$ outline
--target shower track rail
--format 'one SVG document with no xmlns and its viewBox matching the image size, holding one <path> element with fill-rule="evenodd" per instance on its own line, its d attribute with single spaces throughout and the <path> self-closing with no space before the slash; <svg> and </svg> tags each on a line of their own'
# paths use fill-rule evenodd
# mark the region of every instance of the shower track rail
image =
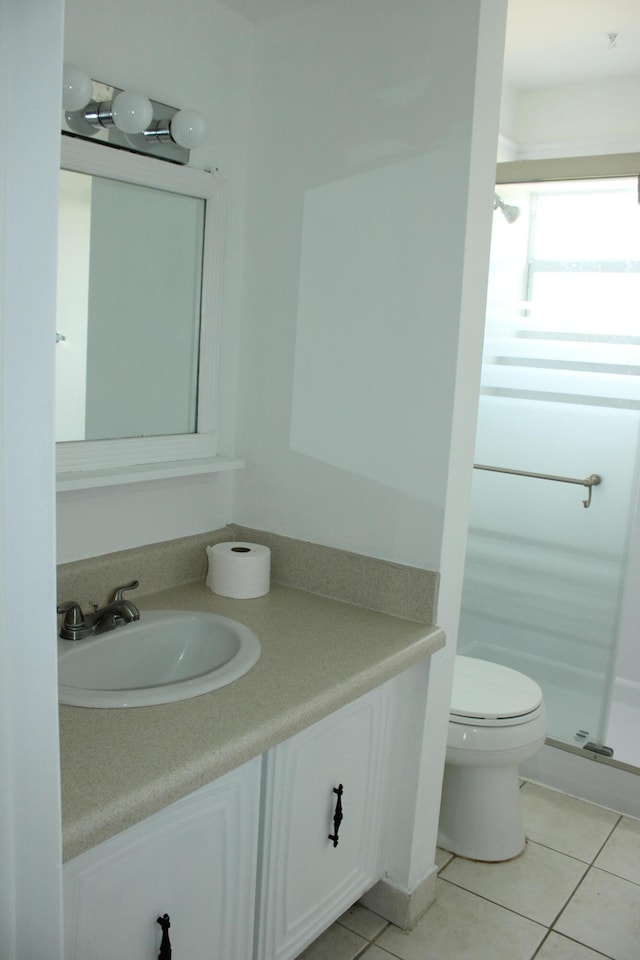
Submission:
<svg viewBox="0 0 640 960">
<path fill-rule="evenodd" d="M 480 464 L 474 464 L 474 469 L 546 480 L 571 484 L 576 484 L 586 487 L 588 491 L 587 497 L 582 501 L 584 508 L 588 508 L 591 504 L 592 488 L 601 483 L 601 476 L 597 474 L 592 474 L 588 477 L 584 479 L 566 477 L 541 473 L 532 472 L 492 466 Z"/>
</svg>

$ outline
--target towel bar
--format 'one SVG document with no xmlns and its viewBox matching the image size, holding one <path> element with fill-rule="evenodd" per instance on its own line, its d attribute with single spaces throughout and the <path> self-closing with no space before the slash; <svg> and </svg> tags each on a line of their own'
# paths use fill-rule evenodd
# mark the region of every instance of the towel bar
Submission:
<svg viewBox="0 0 640 960">
<path fill-rule="evenodd" d="M 534 478 L 581 485 L 588 489 L 587 498 L 581 502 L 586 509 L 591 505 L 592 488 L 601 483 L 601 476 L 597 474 L 592 474 L 588 477 L 584 479 L 572 478 L 547 474 L 497 467 L 480 464 L 474 464 L 475 469 Z"/>
</svg>

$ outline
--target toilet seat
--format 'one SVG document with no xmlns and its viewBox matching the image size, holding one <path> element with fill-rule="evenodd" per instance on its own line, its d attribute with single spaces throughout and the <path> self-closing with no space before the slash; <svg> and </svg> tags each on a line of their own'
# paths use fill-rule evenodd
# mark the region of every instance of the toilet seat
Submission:
<svg viewBox="0 0 640 960">
<path fill-rule="evenodd" d="M 516 725 L 532 721 L 543 710 L 543 698 L 542 691 L 538 684 L 530 678 L 510 668 L 491 662 L 458 655 L 455 660 L 454 676 L 450 715 L 450 722 L 458 724 L 499 727 Z"/>
</svg>

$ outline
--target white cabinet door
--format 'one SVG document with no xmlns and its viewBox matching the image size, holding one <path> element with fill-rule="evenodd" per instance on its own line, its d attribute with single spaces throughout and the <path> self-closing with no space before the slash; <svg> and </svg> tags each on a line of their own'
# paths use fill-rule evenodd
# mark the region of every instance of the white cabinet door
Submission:
<svg viewBox="0 0 640 960">
<path fill-rule="evenodd" d="M 248 960 L 252 957 L 261 762 L 259 757 L 64 865 L 65 923 L 65 960 L 157 960 L 163 932 L 156 918 L 168 913 L 171 924 L 169 932 L 173 960 Z"/>
<path fill-rule="evenodd" d="M 266 757 L 263 848 L 258 921 L 257 960 L 285 960 L 296 956 L 379 878 L 380 825 L 385 754 L 388 688 L 380 687 L 269 751 Z M 340 785 L 343 817 L 335 841 L 334 818 Z"/>
</svg>

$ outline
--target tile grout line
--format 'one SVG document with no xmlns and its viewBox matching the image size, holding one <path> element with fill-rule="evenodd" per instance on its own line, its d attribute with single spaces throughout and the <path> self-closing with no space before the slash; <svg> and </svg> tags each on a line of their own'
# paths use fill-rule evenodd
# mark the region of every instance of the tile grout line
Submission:
<svg viewBox="0 0 640 960">
<path fill-rule="evenodd" d="M 538 957 L 542 948 L 549 938 L 551 933 L 551 929 L 547 928 L 545 935 L 541 941 L 535 949 L 530 959 L 531 960 L 535 960 L 536 957 Z"/>
<path fill-rule="evenodd" d="M 556 924 L 571 902 L 573 898 L 586 879 L 589 875 L 592 869 L 601 869 L 594 866 L 595 861 L 609 841 L 622 819 L 622 815 L 619 816 L 591 861 L 587 863 L 587 868 L 571 893 L 564 903 L 562 907 L 554 918 L 549 928 L 550 931 L 559 932 L 555 930 Z M 588 944 L 580 944 L 588 948 Z M 577 944 L 581 941 L 575 941 Z M 616 876 L 616 874 L 610 874 Z M 619 879 L 625 879 L 620 877 Z"/>
<path fill-rule="evenodd" d="M 375 936 L 372 940 L 370 940 L 367 946 L 367 950 L 372 946 L 376 944 L 386 930 L 392 925 L 390 921 L 386 921 L 385 925 Z M 398 956 L 390 951 L 380 947 L 379 949 L 384 949 L 390 956 L 394 957 Z M 362 957 L 366 955 L 366 951 L 359 955 Z M 398 960 L 402 960 L 402 958 L 398 958 Z"/>
<path fill-rule="evenodd" d="M 591 862 L 591 865 L 595 865 L 595 861 L 611 838 L 613 834 L 619 825 L 623 818 L 623 814 L 620 814 L 617 821 L 613 826 Z"/>
<path fill-rule="evenodd" d="M 630 884 L 634 886 L 640 887 L 640 882 L 628 878 L 616 873 L 611 870 L 608 870 L 600 866 L 594 865 L 589 868 L 598 871 L 609 876 Z"/>
<path fill-rule="evenodd" d="M 550 930 L 555 930 L 555 925 L 558 921 L 589 874 L 592 868 L 592 865 L 588 865 L 586 870 L 565 902 L 560 910 L 554 918 L 550 926 Z M 588 947 L 588 943 L 583 945 Z"/>
<path fill-rule="evenodd" d="M 551 929 L 548 925 L 532 918 L 514 909 L 496 901 L 487 896 L 485 896 L 469 889 L 456 882 L 443 877 L 442 881 L 463 891 L 468 894 L 493 905 L 523 919 L 527 920 L 548 931 Z"/>
<path fill-rule="evenodd" d="M 362 932 L 354 930 L 338 918 L 334 923 L 359 936 L 366 941 L 365 944 L 359 952 L 354 956 L 353 960 L 360 960 L 360 958 L 364 957 L 369 948 L 376 943 L 376 942 L 388 928 L 392 924 L 387 920 L 384 921 L 384 925 L 380 931 L 371 938 L 370 938 Z"/>
<path fill-rule="evenodd" d="M 542 841 L 531 838 L 526 835 L 526 842 L 534 845 L 539 846 L 558 854 L 558 855 L 582 864 L 589 868 L 594 865 L 594 860 L 586 860 L 574 855 L 558 849 L 556 847 Z M 597 857 L 603 848 L 601 846 L 594 857 Z M 604 846 L 612 834 L 609 834 L 603 845 Z"/>
<path fill-rule="evenodd" d="M 376 944 L 383 934 L 392 924 L 388 921 L 386 925 L 376 936 L 370 943 L 370 946 Z M 392 956 L 395 957 L 398 956 L 385 948 L 379 947 Z M 425 915 L 429 908 L 427 910 L 423 916 Z M 402 960 L 399 957 L 398 960 Z"/>
<path fill-rule="evenodd" d="M 582 876 L 557 913 L 549 926 L 547 935 L 541 943 L 533 956 L 536 957 L 540 949 L 548 937 L 551 931 L 558 933 L 555 929 L 556 924 L 572 900 L 578 890 L 594 867 L 595 861 L 611 838 L 614 832 L 623 818 L 623 814 L 619 814 L 617 819 L 607 834 L 605 839 L 596 851 L 595 855 L 589 860 L 585 861 L 559 850 L 547 844 L 527 838 L 527 842 L 535 843 L 563 856 L 566 856 L 579 863 L 585 864 L 586 868 Z M 573 941 L 583 946 L 588 947 L 588 944 L 581 944 L 580 941 Z M 520 788 L 525 785 L 529 781 L 524 781 Z M 619 876 L 616 874 L 610 874 L 613 876 Z M 626 879 L 621 877 L 618 879 Z"/>
<path fill-rule="evenodd" d="M 382 950 L 395 960 L 403 960 L 403 958 L 393 952 L 385 947 L 379 947 L 380 950 Z M 382 932 L 372 941 L 368 944 L 366 950 L 368 950 L 372 946 L 376 945 L 377 939 L 381 936 Z M 365 957 L 366 960 L 366 951 L 364 953 L 360 954 L 357 960 L 362 957 Z"/>
<path fill-rule="evenodd" d="M 555 935 L 565 939 L 571 943 L 589 950 L 594 953 L 597 957 L 601 957 L 605 960 L 614 960 L 616 959 L 609 954 L 605 954 L 596 948 L 582 942 L 566 934 L 555 931 L 548 931 L 557 934 Z M 531 959 L 535 960 L 535 958 Z"/>
</svg>

